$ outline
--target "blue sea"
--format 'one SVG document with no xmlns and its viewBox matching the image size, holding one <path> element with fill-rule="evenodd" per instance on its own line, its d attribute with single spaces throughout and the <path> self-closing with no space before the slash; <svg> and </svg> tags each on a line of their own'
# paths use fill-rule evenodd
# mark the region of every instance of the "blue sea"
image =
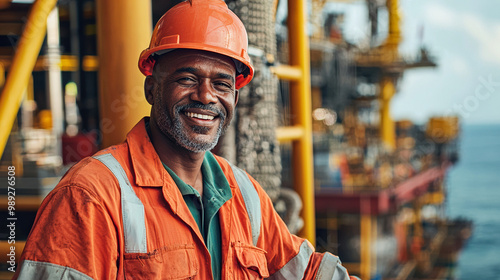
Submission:
<svg viewBox="0 0 500 280">
<path fill-rule="evenodd" d="M 458 279 L 464 280 L 475 279 L 500 280 L 500 125 L 464 125 L 462 129 L 460 151 L 460 160 L 449 172 L 447 181 L 448 191 L 447 212 L 449 216 L 454 217 L 462 216 L 474 220 L 474 231 L 460 257 L 457 270 Z"/>
</svg>

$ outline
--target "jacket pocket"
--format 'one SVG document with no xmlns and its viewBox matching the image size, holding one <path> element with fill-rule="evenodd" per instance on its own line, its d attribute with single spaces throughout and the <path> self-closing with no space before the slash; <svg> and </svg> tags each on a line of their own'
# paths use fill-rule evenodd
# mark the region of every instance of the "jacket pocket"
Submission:
<svg viewBox="0 0 500 280">
<path fill-rule="evenodd" d="M 125 279 L 193 279 L 198 272 L 198 262 L 196 258 L 194 245 L 184 245 L 164 247 L 148 253 L 124 253 L 124 267 Z"/>
<path fill-rule="evenodd" d="M 243 276 L 241 279 L 261 279 L 269 277 L 269 274 L 267 266 L 266 251 L 257 247 L 239 244 L 234 244 L 235 255 L 241 269 L 239 269 Z"/>
</svg>

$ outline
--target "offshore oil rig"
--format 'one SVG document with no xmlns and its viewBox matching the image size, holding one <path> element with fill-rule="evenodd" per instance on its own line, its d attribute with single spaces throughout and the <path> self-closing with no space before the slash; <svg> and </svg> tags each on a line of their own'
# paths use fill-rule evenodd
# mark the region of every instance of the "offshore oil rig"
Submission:
<svg viewBox="0 0 500 280">
<path fill-rule="evenodd" d="M 374 0 L 358 1 L 366 4 L 370 25 L 366 46 L 358 46 L 346 40 L 342 31 L 344 14 L 327 7 L 333 1 L 321 0 L 226 0 L 227 5 L 242 19 L 248 29 L 250 52 L 256 71 L 253 83 L 241 90 L 236 119 L 215 151 L 252 174 L 266 190 L 291 231 L 309 239 L 319 251 L 329 251 L 340 256 L 350 273 L 365 279 L 453 279 L 458 255 L 473 230 L 468 220 L 449 220 L 445 214 L 447 170 L 458 160 L 459 120 L 453 116 L 436 116 L 423 125 L 417 125 L 408 120 L 393 121 L 390 115 L 390 100 L 400 89 L 399 85 L 404 73 L 418 67 L 438 67 L 435 59 L 424 47 L 416 55 L 402 55 L 398 49 L 403 37 L 400 27 L 401 13 L 398 0 Z M 4 183 L 10 166 L 16 166 L 16 255 L 20 256 L 40 202 L 72 164 L 104 147 L 123 141 L 126 133 L 149 109 L 143 97 L 143 78 L 136 66 L 139 53 L 147 45 L 154 24 L 162 14 L 179 1 L 93 0 L 50 0 L 20 1 L 0 0 L 0 176 Z M 6 264 L 10 247 L 7 229 L 0 230 L 0 279 L 11 279 Z M 7 188 L 1 187 L 0 218 L 5 221 L 8 214 Z"/>
</svg>

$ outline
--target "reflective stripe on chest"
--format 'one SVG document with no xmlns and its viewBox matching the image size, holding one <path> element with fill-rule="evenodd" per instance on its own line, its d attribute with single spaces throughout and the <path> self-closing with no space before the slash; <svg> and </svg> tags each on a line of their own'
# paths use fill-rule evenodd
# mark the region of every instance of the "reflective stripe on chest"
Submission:
<svg viewBox="0 0 500 280">
<path fill-rule="evenodd" d="M 261 210 L 260 199 L 256 190 L 245 171 L 231 164 L 230 165 L 242 195 L 250 221 L 251 225 L 252 237 L 253 245 L 256 246 L 260 234 L 261 216 Z"/>
<path fill-rule="evenodd" d="M 122 217 L 123 221 L 125 248 L 125 253 L 147 253 L 147 243 L 145 217 L 144 207 L 141 201 L 137 196 L 132 187 L 125 172 L 119 162 L 110 154 L 102 154 L 104 155 L 95 156 L 94 158 L 102 162 L 115 176 L 119 183 L 121 194 Z"/>
</svg>

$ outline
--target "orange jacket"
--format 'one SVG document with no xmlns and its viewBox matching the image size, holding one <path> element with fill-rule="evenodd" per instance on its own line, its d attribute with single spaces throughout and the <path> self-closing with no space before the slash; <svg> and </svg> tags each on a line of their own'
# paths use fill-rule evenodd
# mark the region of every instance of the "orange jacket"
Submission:
<svg viewBox="0 0 500 280">
<path fill-rule="evenodd" d="M 99 152 L 93 157 L 86 158 L 71 168 L 56 187 L 42 203 L 22 255 L 20 265 L 14 277 L 21 279 L 98 279 L 212 279 L 210 256 L 198 227 L 173 180 L 163 166 L 149 139 L 143 119 L 129 133 L 125 142 Z M 220 157 L 216 157 L 230 185 L 233 197 L 222 206 L 219 212 L 222 242 L 222 279 L 301 279 L 303 274 L 304 279 L 350 279 L 337 257 L 330 254 L 313 253 L 313 249 L 307 241 L 289 233 L 286 226 L 274 210 L 272 203 L 264 191 L 254 179 L 250 178 L 260 200 L 261 221 L 255 247 L 252 237 L 252 226 L 246 208 L 247 206 L 229 163 Z M 111 155 L 123 169 L 129 182 L 128 190 L 123 188 L 125 181 L 120 181 L 99 159 Z M 126 219 L 139 221 L 146 230 L 141 232 L 141 226 L 127 225 Z M 123 201 L 123 196 L 132 195 L 140 200 Z M 127 244 L 127 239 L 136 239 L 135 244 Z"/>
</svg>

